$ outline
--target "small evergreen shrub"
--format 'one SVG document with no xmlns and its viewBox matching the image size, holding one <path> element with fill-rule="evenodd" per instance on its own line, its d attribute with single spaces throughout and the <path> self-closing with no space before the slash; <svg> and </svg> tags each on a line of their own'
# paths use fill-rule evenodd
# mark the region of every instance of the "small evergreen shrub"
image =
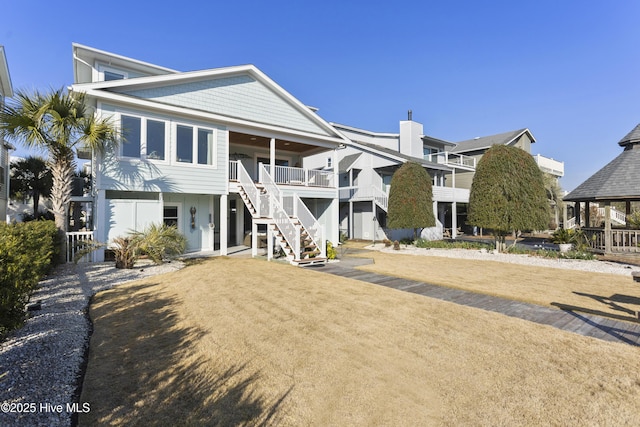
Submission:
<svg viewBox="0 0 640 427">
<path fill-rule="evenodd" d="M 0 223 L 0 336 L 21 325 L 24 319 L 26 305 L 35 290 L 40 279 L 49 272 L 58 256 L 58 231 L 53 222 L 49 221 L 36 221 L 26 223 L 8 224 Z"/>
<path fill-rule="evenodd" d="M 331 259 L 329 260 L 336 259 L 337 257 L 337 250 L 335 249 L 330 241 L 326 241 L 326 253 L 327 259 Z"/>
<path fill-rule="evenodd" d="M 392 244 L 392 242 L 388 239 L 384 239 L 383 242 L 385 247 L 390 247 Z"/>
</svg>

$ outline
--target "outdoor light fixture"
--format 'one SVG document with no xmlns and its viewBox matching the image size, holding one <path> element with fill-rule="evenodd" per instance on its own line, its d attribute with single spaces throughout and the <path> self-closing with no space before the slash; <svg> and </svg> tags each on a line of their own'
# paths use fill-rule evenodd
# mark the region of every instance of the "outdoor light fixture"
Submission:
<svg viewBox="0 0 640 427">
<path fill-rule="evenodd" d="M 195 222 L 196 208 L 197 207 L 193 206 L 190 208 L 191 220 L 191 228 L 194 229 L 195 229 Z"/>
</svg>

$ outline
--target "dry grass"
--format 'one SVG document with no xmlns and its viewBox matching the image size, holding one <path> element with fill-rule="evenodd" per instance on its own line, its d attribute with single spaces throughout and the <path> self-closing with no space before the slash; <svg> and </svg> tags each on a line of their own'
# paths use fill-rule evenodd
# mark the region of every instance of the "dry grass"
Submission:
<svg viewBox="0 0 640 427">
<path fill-rule="evenodd" d="M 587 272 L 555 268 L 547 268 L 480 260 L 466 260 L 431 256 L 409 255 L 371 251 L 359 256 L 374 258 L 374 264 L 359 267 L 363 270 L 477 292 L 542 305 L 594 314 L 620 320 L 637 322 L 636 312 L 640 311 L 640 286 L 628 276 Z"/>
<path fill-rule="evenodd" d="M 90 311 L 95 327 L 81 401 L 91 403 L 91 413 L 80 416 L 80 425 L 373 425 L 613 425 L 634 424 L 640 416 L 640 357 L 635 347 L 592 339 L 496 314 L 304 269 L 249 259 L 217 258 L 173 273 L 129 284 L 97 295 Z"/>
</svg>

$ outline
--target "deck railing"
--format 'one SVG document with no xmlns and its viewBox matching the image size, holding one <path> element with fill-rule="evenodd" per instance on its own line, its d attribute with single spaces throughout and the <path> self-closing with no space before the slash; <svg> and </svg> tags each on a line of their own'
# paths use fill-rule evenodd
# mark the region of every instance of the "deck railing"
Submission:
<svg viewBox="0 0 640 427">
<path fill-rule="evenodd" d="M 446 152 L 442 152 L 430 154 L 424 156 L 425 160 L 440 164 L 443 164 L 451 166 L 458 166 L 470 169 L 476 169 L 476 159 L 473 157 L 460 154 L 453 153 L 445 151 Z"/>
<path fill-rule="evenodd" d="M 640 230 L 622 229 L 613 229 L 608 232 L 610 233 L 611 245 L 610 252 L 617 253 L 635 253 L 640 252 Z M 601 228 L 581 228 L 592 251 L 601 253 L 605 253 L 607 251 L 606 244 L 606 231 Z"/>
<path fill-rule="evenodd" d="M 300 168 L 295 167 L 281 166 L 276 165 L 274 169 L 274 173 L 271 173 L 271 165 L 261 164 L 269 174 L 271 174 L 275 183 L 285 185 L 297 185 L 319 187 L 330 188 L 334 188 L 334 176 L 333 172 L 321 170 Z"/>
<path fill-rule="evenodd" d="M 351 186 L 349 187 L 340 187 L 339 192 L 339 196 L 341 200 L 360 201 L 375 201 L 380 207 L 386 211 L 388 210 L 388 194 L 377 187 L 367 187 Z"/>
</svg>

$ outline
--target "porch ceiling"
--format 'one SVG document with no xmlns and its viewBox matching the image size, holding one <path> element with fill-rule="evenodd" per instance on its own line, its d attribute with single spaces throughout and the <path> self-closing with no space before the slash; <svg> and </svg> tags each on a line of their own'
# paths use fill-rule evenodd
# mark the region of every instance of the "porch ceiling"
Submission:
<svg viewBox="0 0 640 427">
<path fill-rule="evenodd" d="M 270 148 L 270 138 L 266 137 L 230 131 L 229 134 L 229 140 L 230 144 L 234 144 L 265 148 Z M 275 144 L 276 151 L 285 151 L 301 153 L 316 150 L 320 147 L 281 139 L 276 139 Z"/>
</svg>

